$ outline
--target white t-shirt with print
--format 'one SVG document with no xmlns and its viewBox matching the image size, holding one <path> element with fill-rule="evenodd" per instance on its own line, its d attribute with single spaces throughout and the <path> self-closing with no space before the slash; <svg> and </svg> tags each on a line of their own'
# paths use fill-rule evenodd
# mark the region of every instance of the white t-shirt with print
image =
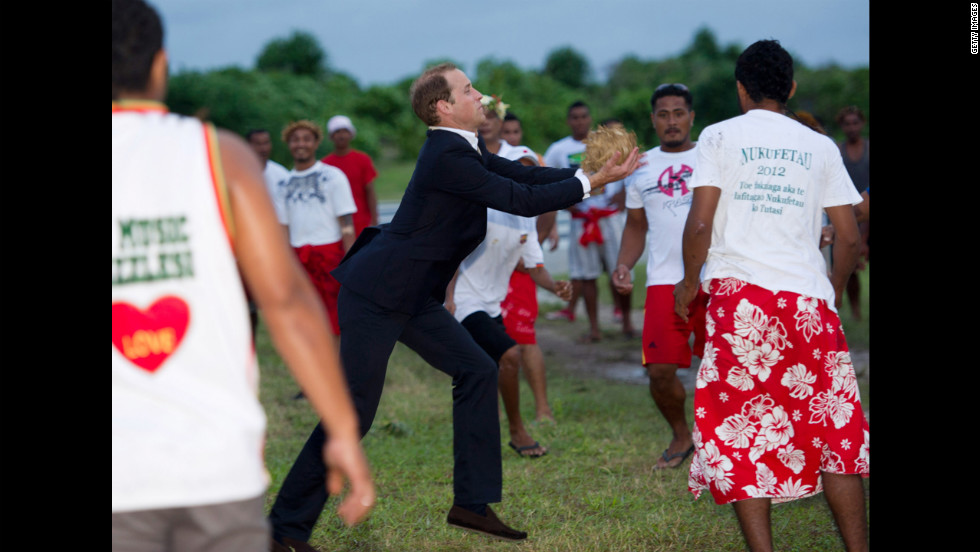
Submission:
<svg viewBox="0 0 980 552">
<path fill-rule="evenodd" d="M 340 169 L 317 161 L 309 168 L 301 171 L 291 170 L 287 180 L 278 186 L 274 198 L 274 204 L 281 224 L 289 226 L 290 242 L 293 247 L 328 244 L 340 241 L 342 236 L 338 217 L 356 212 L 356 207 L 347 177 Z"/>
<path fill-rule="evenodd" d="M 646 165 L 641 167 L 626 179 L 626 208 L 631 209 L 644 209 L 648 225 L 646 236 L 647 260 L 646 269 L 647 273 L 646 286 L 659 285 L 673 285 L 683 279 L 682 237 L 693 194 L 690 184 L 697 160 L 697 147 L 681 152 L 663 152 L 659 146 L 645 152 Z"/>
<path fill-rule="evenodd" d="M 773 291 L 789 291 L 824 300 L 833 308 L 834 290 L 827 276 L 826 263 L 818 248 L 823 210 L 828 207 L 857 204 L 862 201 L 844 167 L 838 148 L 831 139 L 779 113 L 757 109 L 708 127 L 699 135 L 697 165 L 691 187 L 712 186 L 722 189 L 713 222 L 712 237 L 703 278 L 706 283 L 713 278 L 734 277 Z"/>
</svg>

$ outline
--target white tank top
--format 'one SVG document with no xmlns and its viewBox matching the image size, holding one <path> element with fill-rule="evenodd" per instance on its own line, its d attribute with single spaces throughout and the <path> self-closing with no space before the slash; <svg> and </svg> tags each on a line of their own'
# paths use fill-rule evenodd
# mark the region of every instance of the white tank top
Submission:
<svg viewBox="0 0 980 552">
<path fill-rule="evenodd" d="M 112 103 L 112 512 L 219 503 L 256 497 L 266 490 L 269 480 L 262 461 L 266 418 L 258 400 L 258 370 L 252 345 L 245 295 L 232 249 L 230 212 L 221 170 L 214 127 L 190 118 L 169 114 L 162 104 L 150 102 Z"/>
</svg>

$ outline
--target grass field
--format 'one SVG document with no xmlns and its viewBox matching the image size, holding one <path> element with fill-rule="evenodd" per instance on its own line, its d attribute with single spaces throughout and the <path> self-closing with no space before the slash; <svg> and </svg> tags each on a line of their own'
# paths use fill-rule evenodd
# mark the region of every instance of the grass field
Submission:
<svg viewBox="0 0 980 552">
<path fill-rule="evenodd" d="M 375 166 L 378 174 L 374 182 L 375 192 L 379 201 L 399 201 L 401 198 L 414 170 L 415 165 L 415 161 L 392 161 L 388 162 L 380 162 Z"/>
<path fill-rule="evenodd" d="M 548 356 L 549 396 L 558 424 L 533 427 L 534 436 L 550 447 L 550 454 L 537 460 L 521 459 L 503 444 L 504 498 L 495 508 L 502 519 L 530 533 L 528 540 L 517 545 L 450 528 L 444 520 L 452 501 L 451 381 L 399 344 L 389 364 L 384 394 L 374 426 L 363 442 L 376 479 L 379 501 L 367 522 L 347 530 L 334 513 L 338 498 L 331 498 L 310 542 L 322 550 L 395 551 L 447 551 L 494 550 L 601 552 L 626 551 L 730 551 L 746 549 L 731 507 L 715 505 L 709 494 L 696 501 L 687 489 L 687 468 L 656 473 L 650 469 L 669 440 L 670 432 L 644 386 L 576 376 L 556 365 L 554 354 Z M 291 399 L 298 390 L 261 324 L 257 349 L 262 370 L 261 399 L 268 415 L 266 462 L 272 479 L 266 506 L 270 506 L 291 464 L 316 421 L 307 401 Z M 777 549 L 785 551 L 843 550 L 823 495 L 774 506 L 772 524 Z M 867 342 L 867 320 L 848 328 L 848 308 L 842 314 L 849 339 Z M 533 401 L 525 385 L 521 397 L 526 419 L 533 419 Z M 867 302 L 867 269 L 863 274 Z M 692 416 L 690 394 L 687 415 Z M 866 381 L 861 396 L 867 397 Z"/>
<path fill-rule="evenodd" d="M 339 499 L 331 498 L 310 542 L 324 551 L 451 551 L 496 550 L 595 552 L 636 551 L 725 551 L 746 550 L 731 506 L 716 506 L 708 494 L 695 501 L 687 489 L 687 468 L 656 473 L 651 468 L 671 435 L 644 386 L 584 377 L 565 371 L 554 361 L 561 355 L 548 354 L 549 399 L 559 423 L 531 428 L 534 436 L 551 449 L 547 456 L 534 460 L 521 459 L 503 444 L 504 498 L 494 509 L 502 519 L 530 533 L 529 539 L 519 544 L 504 543 L 449 527 L 444 520 L 452 500 L 451 381 L 399 344 L 390 361 L 385 390 L 374 426 L 363 442 L 375 477 L 380 499 L 367 522 L 347 530 L 333 512 Z M 306 400 L 292 400 L 297 388 L 260 323 L 257 349 L 262 369 L 261 399 L 268 416 L 266 462 L 272 480 L 267 499 L 267 510 L 316 419 Z M 772 527 L 777 549 L 787 551 L 843 550 L 823 495 L 773 507 Z M 399 201 L 414 169 L 414 162 L 379 163 L 375 189 L 380 201 Z M 851 350 L 869 349 L 869 267 L 861 272 L 863 321 L 854 321 L 846 303 L 840 314 Z M 533 400 L 522 382 L 522 406 L 526 419 L 533 419 Z M 641 312 L 646 291 L 638 285 L 632 297 L 633 308 Z M 611 302 L 606 276 L 598 282 L 601 303 Z M 869 390 L 866 378 L 860 383 L 865 410 L 869 404 Z M 645 282 L 644 266 L 636 267 L 635 282 Z M 542 313 L 559 308 L 560 304 L 542 305 Z M 688 415 L 691 420 L 692 400 L 688 397 Z"/>
</svg>

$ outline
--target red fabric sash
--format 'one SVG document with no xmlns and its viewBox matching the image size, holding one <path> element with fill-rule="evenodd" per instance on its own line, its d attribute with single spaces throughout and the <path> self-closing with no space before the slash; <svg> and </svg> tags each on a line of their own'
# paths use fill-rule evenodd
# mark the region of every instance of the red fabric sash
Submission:
<svg viewBox="0 0 980 552">
<path fill-rule="evenodd" d="M 604 243 L 604 240 L 601 229 L 598 223 L 600 219 L 617 213 L 617 209 L 607 209 L 591 207 L 587 212 L 574 212 L 571 214 L 572 218 L 584 219 L 582 235 L 579 240 L 580 244 L 584 247 L 586 247 L 593 242 L 600 245 Z"/>
</svg>

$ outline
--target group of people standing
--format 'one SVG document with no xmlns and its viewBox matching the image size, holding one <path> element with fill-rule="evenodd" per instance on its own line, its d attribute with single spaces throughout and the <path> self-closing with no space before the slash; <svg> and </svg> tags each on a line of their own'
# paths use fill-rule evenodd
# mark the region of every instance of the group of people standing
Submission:
<svg viewBox="0 0 980 552">
<path fill-rule="evenodd" d="M 508 541 L 528 536 L 499 519 L 489 505 L 502 501 L 501 442 L 497 395 L 503 396 L 512 447 L 520 456 L 539 457 L 548 451 L 529 435 L 516 405 L 518 365 L 539 369 L 533 336 L 534 284 L 573 301 L 576 280 L 594 281 L 589 270 L 572 274 L 573 282 L 555 282 L 543 267 L 540 243 L 552 233 L 555 211 L 575 208 L 584 223 L 603 221 L 601 208 L 578 208 L 583 201 L 623 187 L 626 225 L 606 235 L 619 241 L 611 282 L 620 297 L 632 292 L 631 270 L 645 249 L 649 258 L 642 349 L 652 397 L 672 428 L 674 437 L 655 467 L 675 468 L 693 453 L 688 487 L 696 496 L 708 489 L 718 504 L 732 503 L 750 549 L 772 550 L 769 504 L 824 492 L 848 550 L 868 548 L 863 484 L 869 468 L 868 428 L 836 309 L 857 259 L 859 234 L 853 206 L 861 203 L 834 143 L 787 116 L 786 102 L 795 93 L 791 57 L 775 40 L 757 41 L 736 62 L 737 96 L 744 115 L 709 126 L 692 142 L 693 98 L 683 83 L 664 84 L 653 92 L 650 117 L 662 145 L 645 153 L 616 154 L 597 171 L 543 166 L 534 151 L 499 138 L 508 118 L 497 100 L 488 102 L 462 71 L 447 62 L 424 71 L 409 90 L 414 112 L 429 129 L 412 177 L 391 223 L 379 224 L 369 189 L 374 173 L 348 146 L 356 131 L 349 118 L 335 116 L 326 126 L 336 152 L 317 161 L 322 129 L 306 120 L 289 124 L 282 134 L 295 163 L 289 172 L 268 160 L 268 132 L 251 133 L 247 139 L 165 110 L 166 61 L 159 16 L 141 0 L 113 0 L 113 176 L 112 521 L 113 550 L 314 550 L 307 542 L 329 496 L 350 485 L 338 511 L 349 525 L 365 518 L 376 496 L 360 440 L 370 429 L 380 401 L 391 350 L 400 341 L 453 380 L 453 500 L 446 523 Z M 257 399 L 257 364 L 248 337 L 245 286 L 258 306 L 278 349 L 320 418 L 292 466 L 266 520 L 263 509 L 267 480 L 261 456 L 265 419 Z M 692 354 L 701 357 L 694 400 L 695 426 L 688 428 L 676 369 L 690 365 Z M 836 229 L 831 277 L 818 248 L 823 211 Z M 152 278 L 124 272 L 140 256 L 162 265 Z M 536 418 L 552 418 L 545 395 Z"/>
</svg>

